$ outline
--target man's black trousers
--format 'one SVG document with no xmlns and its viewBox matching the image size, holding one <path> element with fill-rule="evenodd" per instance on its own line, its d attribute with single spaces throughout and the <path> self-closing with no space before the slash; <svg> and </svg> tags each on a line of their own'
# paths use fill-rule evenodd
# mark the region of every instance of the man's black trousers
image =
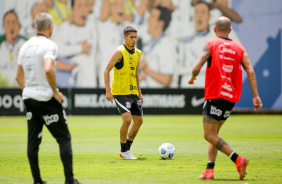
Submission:
<svg viewBox="0 0 282 184">
<path fill-rule="evenodd" d="M 37 101 L 32 99 L 23 100 L 27 111 L 28 135 L 28 148 L 27 152 L 32 174 L 34 179 L 34 183 L 42 183 L 38 161 L 38 156 L 39 146 L 41 142 L 42 136 L 42 129 L 44 124 L 59 144 L 60 152 L 60 156 L 64 167 L 64 171 L 66 182 L 72 183 L 73 179 L 72 149 L 71 146 L 71 136 L 67 124 L 65 113 L 61 104 L 54 99 L 56 98 L 52 98 L 52 99 L 46 102 Z"/>
</svg>

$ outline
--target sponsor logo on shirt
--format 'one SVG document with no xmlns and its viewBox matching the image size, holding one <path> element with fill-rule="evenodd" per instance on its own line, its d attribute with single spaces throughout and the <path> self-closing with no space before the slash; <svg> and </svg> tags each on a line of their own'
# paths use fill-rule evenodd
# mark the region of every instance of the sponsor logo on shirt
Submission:
<svg viewBox="0 0 282 184">
<path fill-rule="evenodd" d="M 224 52 L 230 53 L 234 55 L 237 53 L 231 49 L 226 48 L 225 45 L 219 45 L 219 51 L 222 53 L 226 53 Z"/>
<path fill-rule="evenodd" d="M 136 78 L 136 74 L 135 76 L 132 72 L 130 75 L 134 78 Z"/>
<path fill-rule="evenodd" d="M 231 78 L 224 76 L 222 76 L 222 78 L 228 80 L 226 81 L 231 82 Z"/>
<path fill-rule="evenodd" d="M 48 116 L 48 115 L 43 116 L 44 121 L 45 119 L 46 125 L 49 125 L 53 123 L 58 122 L 59 118 L 58 114 L 55 114 L 53 115 Z"/>
<path fill-rule="evenodd" d="M 235 59 L 234 58 L 226 57 L 222 55 L 220 55 L 220 59 L 230 60 L 231 61 L 235 61 Z"/>
<path fill-rule="evenodd" d="M 222 115 L 222 111 L 221 110 L 216 108 L 216 107 L 211 105 L 210 115 L 211 114 L 212 114 L 216 115 L 220 117 Z"/>
<path fill-rule="evenodd" d="M 232 85 L 229 85 L 225 82 L 223 86 L 222 84 L 222 88 L 228 90 L 226 91 L 232 92 L 233 90 L 231 86 Z"/>
<path fill-rule="evenodd" d="M 136 68 L 134 67 L 130 67 L 131 70 L 134 70 Z"/>
<path fill-rule="evenodd" d="M 226 73 L 231 73 L 233 70 L 233 65 L 223 65 L 222 68 Z"/>
<path fill-rule="evenodd" d="M 130 85 L 130 90 L 136 90 L 137 88 L 137 86 L 134 86 Z"/>
<path fill-rule="evenodd" d="M 225 92 L 221 91 L 220 94 L 224 96 L 226 96 L 230 98 L 233 98 L 233 95 L 227 92 Z"/>
</svg>

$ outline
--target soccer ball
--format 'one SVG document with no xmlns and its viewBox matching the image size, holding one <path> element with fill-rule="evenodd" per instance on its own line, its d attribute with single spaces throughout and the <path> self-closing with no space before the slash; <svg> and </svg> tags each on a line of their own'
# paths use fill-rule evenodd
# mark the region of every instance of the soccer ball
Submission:
<svg viewBox="0 0 282 184">
<path fill-rule="evenodd" d="M 174 156 L 176 152 L 176 151 L 173 145 L 169 143 L 166 143 L 162 144 L 159 148 L 158 152 L 160 157 L 163 159 L 172 159 Z"/>
</svg>

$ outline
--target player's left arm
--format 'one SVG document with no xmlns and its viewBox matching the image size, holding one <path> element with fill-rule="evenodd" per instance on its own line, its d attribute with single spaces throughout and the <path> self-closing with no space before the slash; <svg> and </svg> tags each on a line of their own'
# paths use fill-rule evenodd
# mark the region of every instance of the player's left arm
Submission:
<svg viewBox="0 0 282 184">
<path fill-rule="evenodd" d="M 196 76 L 199 74 L 201 69 L 205 63 L 211 56 L 210 49 L 207 43 L 206 43 L 201 54 L 199 59 L 197 61 L 193 68 L 192 72 L 192 76 L 189 78 L 188 83 L 190 84 L 194 84 L 194 80 L 196 80 Z"/>
<path fill-rule="evenodd" d="M 16 80 L 22 90 L 24 89 L 25 85 L 25 78 L 24 71 L 22 65 L 19 64 L 17 69 Z"/>
<path fill-rule="evenodd" d="M 143 104 L 144 101 L 143 98 L 140 87 L 139 82 L 139 73 L 138 75 L 139 62 L 138 62 L 136 70 L 136 78 L 137 84 L 139 95 L 139 99 L 141 100 L 141 104 Z"/>
<path fill-rule="evenodd" d="M 244 54 L 242 60 L 242 65 L 247 74 L 250 86 L 251 86 L 251 88 L 253 96 L 253 104 L 255 108 L 255 110 L 260 110 L 262 107 L 262 102 L 259 96 L 258 90 L 257 88 L 257 84 L 256 75 L 251 63 L 251 62 L 247 53 L 245 49 Z"/>
</svg>

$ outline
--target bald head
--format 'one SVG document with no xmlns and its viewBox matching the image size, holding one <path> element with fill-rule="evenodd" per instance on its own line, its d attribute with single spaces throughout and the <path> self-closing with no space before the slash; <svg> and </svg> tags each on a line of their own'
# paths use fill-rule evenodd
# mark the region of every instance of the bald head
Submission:
<svg viewBox="0 0 282 184">
<path fill-rule="evenodd" d="M 49 25 L 53 23 L 53 19 L 51 15 L 47 13 L 42 12 L 42 13 L 37 14 L 35 18 L 35 22 L 37 30 L 38 31 L 44 31 L 48 30 Z"/>
<path fill-rule="evenodd" d="M 215 26 L 216 30 L 220 32 L 224 32 L 229 33 L 231 26 L 231 22 L 229 18 L 222 16 L 218 18 L 215 24 Z"/>
</svg>

